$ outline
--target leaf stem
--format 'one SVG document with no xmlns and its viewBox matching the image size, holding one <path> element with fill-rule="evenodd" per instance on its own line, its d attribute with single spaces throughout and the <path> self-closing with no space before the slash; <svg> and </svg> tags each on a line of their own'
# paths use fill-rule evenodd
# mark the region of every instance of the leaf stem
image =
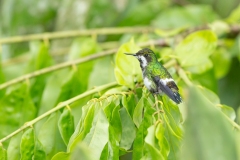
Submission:
<svg viewBox="0 0 240 160">
<path fill-rule="evenodd" d="M 27 35 L 10 37 L 8 38 L 1 38 L 0 40 L 0 44 L 4 44 L 15 43 L 30 41 L 37 40 L 46 40 L 63 38 L 76 37 L 80 36 L 99 35 L 114 34 L 133 33 L 139 33 L 152 32 L 156 29 L 152 27 L 122 27 L 120 28 L 100 28 L 96 29 L 80 30 L 65 31 L 57 32 L 46 33 L 38 34 Z"/>
<path fill-rule="evenodd" d="M 25 124 L 18 129 L 13 132 L 0 140 L 0 144 L 8 139 L 12 137 L 18 133 L 31 126 L 40 120 L 46 117 L 62 108 L 63 108 L 80 99 L 92 94 L 101 91 L 99 90 L 104 90 L 118 85 L 117 82 L 111 82 L 113 83 L 106 84 L 95 88 L 91 90 L 85 92 L 81 94 L 63 102 L 61 102 L 55 107 L 48 111 L 36 118 L 30 121 L 25 123 Z"/>
<path fill-rule="evenodd" d="M 221 112 L 224 117 L 231 123 L 233 127 L 237 129 L 239 132 L 240 130 L 240 126 L 226 115 L 222 112 Z"/>
</svg>

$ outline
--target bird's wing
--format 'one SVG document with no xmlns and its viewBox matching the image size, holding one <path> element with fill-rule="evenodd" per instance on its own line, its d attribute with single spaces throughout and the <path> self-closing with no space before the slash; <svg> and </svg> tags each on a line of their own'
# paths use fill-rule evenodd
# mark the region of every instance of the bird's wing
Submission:
<svg viewBox="0 0 240 160">
<path fill-rule="evenodd" d="M 178 88 L 173 79 L 171 78 L 169 78 L 161 79 L 160 76 L 156 76 L 152 77 L 156 85 L 158 86 L 159 90 L 161 90 L 163 92 L 170 98 L 175 102 L 178 104 L 181 102 L 182 102 L 180 95 L 178 92 Z"/>
</svg>

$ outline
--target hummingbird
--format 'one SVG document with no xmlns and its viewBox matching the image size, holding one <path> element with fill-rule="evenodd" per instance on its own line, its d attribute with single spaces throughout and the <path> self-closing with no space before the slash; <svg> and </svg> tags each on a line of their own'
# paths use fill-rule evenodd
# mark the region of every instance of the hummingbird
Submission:
<svg viewBox="0 0 240 160">
<path fill-rule="evenodd" d="M 159 62 L 158 61 L 156 56 L 154 52 L 148 48 L 144 48 L 136 53 L 136 54 L 129 53 L 125 53 L 126 55 L 130 55 L 136 57 L 140 63 L 141 71 L 142 69 L 143 80 L 144 84 L 149 91 L 154 95 L 161 94 L 165 94 L 176 103 L 178 104 L 182 102 L 181 96 L 180 95 L 178 91 L 179 90 L 175 82 L 170 74 L 164 66 Z"/>
</svg>

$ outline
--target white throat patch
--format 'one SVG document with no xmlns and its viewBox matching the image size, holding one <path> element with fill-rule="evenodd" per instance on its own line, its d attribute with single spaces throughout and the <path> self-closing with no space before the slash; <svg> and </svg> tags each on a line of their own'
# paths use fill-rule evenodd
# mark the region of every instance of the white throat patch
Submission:
<svg viewBox="0 0 240 160">
<path fill-rule="evenodd" d="M 138 56 L 138 59 L 141 60 L 141 64 L 144 69 L 147 65 L 147 61 L 145 57 L 143 56 Z"/>
</svg>

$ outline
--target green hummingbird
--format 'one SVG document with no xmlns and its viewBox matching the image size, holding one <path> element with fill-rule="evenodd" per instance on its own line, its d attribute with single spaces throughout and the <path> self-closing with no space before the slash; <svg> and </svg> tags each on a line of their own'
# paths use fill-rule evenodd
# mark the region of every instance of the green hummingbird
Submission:
<svg viewBox="0 0 240 160">
<path fill-rule="evenodd" d="M 175 82 L 170 74 L 164 66 L 159 62 L 158 61 L 156 56 L 154 52 L 148 48 L 144 48 L 136 53 L 137 54 L 125 53 L 127 55 L 131 55 L 135 57 L 139 60 L 143 76 L 143 80 L 144 84 L 149 91 L 154 95 L 160 94 L 164 93 L 175 102 L 178 104 L 182 102 L 181 96 L 180 95 L 178 91 L 179 90 Z"/>
</svg>

